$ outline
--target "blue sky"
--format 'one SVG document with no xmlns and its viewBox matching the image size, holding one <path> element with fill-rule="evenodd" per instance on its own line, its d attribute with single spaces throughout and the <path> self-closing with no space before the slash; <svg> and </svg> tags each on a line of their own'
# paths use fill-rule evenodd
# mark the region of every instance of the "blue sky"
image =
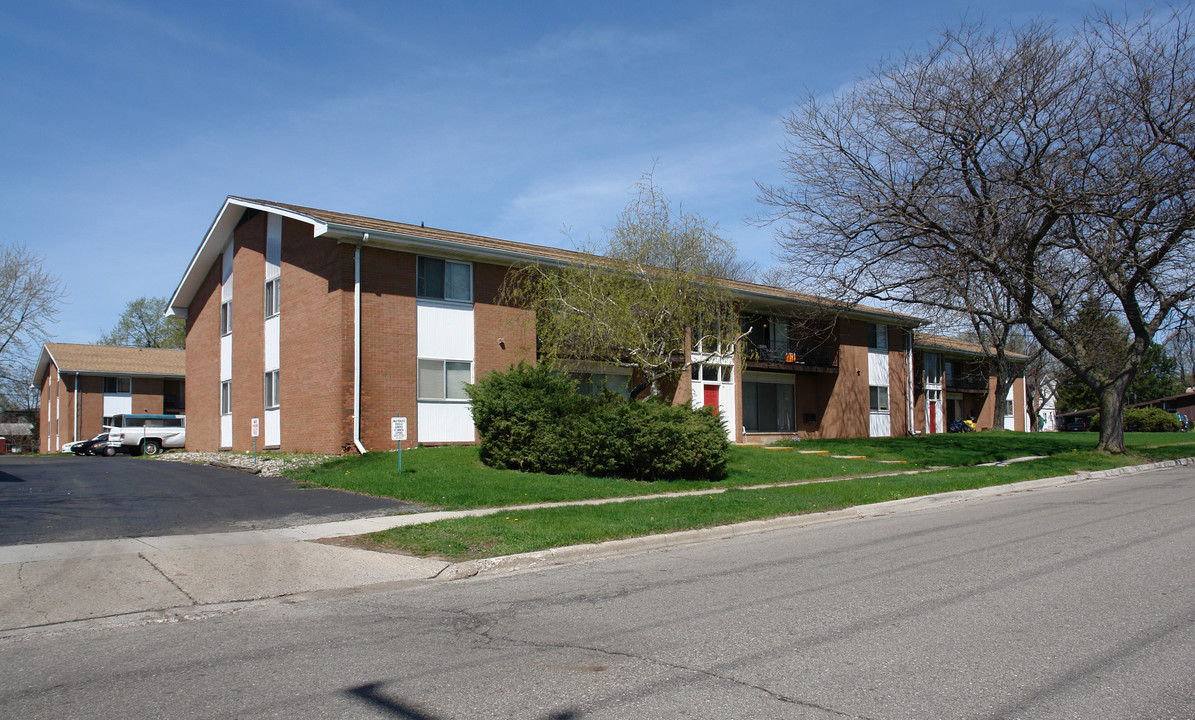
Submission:
<svg viewBox="0 0 1195 720">
<path fill-rule="evenodd" d="M 170 295 L 227 194 L 261 198 L 538 244 L 572 247 L 572 241 L 601 236 L 630 197 L 631 187 L 658 160 L 654 179 L 675 202 L 718 223 L 745 255 L 767 266 L 773 247 L 772 231 L 746 222 L 759 213 L 755 183 L 780 181 L 781 117 L 808 93 L 824 94 L 850 83 L 881 58 L 925 45 L 941 27 L 967 17 L 1006 23 L 1045 17 L 1069 28 L 1095 6 L 1089 2 L 776 2 L 340 2 L 336 0 L 172 2 L 38 0 L 0 4 L 0 243 L 28 243 L 63 280 L 69 294 L 55 329 L 57 342 L 93 342 L 137 295 Z"/>
</svg>

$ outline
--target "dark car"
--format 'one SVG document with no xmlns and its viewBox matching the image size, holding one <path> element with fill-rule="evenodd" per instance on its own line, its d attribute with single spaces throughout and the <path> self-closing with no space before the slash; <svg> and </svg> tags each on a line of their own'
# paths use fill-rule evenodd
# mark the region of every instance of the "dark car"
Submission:
<svg viewBox="0 0 1195 720">
<path fill-rule="evenodd" d="M 1066 423 L 1065 430 L 1070 431 L 1087 431 L 1090 427 L 1090 418 L 1073 418 Z"/>
<path fill-rule="evenodd" d="M 104 455 L 107 446 L 108 432 L 105 431 L 90 439 L 76 442 L 71 444 L 69 449 L 73 453 L 80 456 L 87 455 Z"/>
</svg>

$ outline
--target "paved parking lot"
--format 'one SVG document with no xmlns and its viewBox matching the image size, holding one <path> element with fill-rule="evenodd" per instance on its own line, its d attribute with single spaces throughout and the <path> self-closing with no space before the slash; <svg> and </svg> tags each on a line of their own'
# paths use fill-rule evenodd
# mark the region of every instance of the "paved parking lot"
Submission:
<svg viewBox="0 0 1195 720">
<path fill-rule="evenodd" d="M 210 467 L 129 457 L 64 457 L 0 457 L 0 545 L 214 532 L 282 527 L 412 510 L 417 506 L 329 489 L 304 489 L 284 478 L 263 478 L 247 473 Z"/>
</svg>

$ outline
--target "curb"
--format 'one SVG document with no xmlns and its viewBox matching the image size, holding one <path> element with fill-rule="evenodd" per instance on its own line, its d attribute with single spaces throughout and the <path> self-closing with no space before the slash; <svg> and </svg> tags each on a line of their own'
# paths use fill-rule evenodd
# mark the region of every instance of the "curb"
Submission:
<svg viewBox="0 0 1195 720">
<path fill-rule="evenodd" d="M 1081 483 L 1173 467 L 1195 465 L 1195 458 L 1182 458 L 1134 466 L 1128 466 L 1099 471 L 1081 471 L 1074 474 L 889 501 L 825 512 L 748 521 L 742 523 L 557 548 L 518 554 L 460 562 L 449 565 L 435 575 L 434 579 L 452 581 L 490 574 L 518 572 L 594 559 L 645 552 L 784 529 L 791 529 L 845 520 L 871 518 L 902 512 L 913 512 L 952 503 Z"/>
</svg>

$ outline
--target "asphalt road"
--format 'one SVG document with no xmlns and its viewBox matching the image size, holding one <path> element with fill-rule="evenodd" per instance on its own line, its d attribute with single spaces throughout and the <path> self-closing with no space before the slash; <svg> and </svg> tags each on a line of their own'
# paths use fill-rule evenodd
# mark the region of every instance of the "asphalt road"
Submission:
<svg viewBox="0 0 1195 720">
<path fill-rule="evenodd" d="M 865 519 L 767 533 L 512 575 L 210 608 L 171 622 L 94 623 L 0 638 L 0 716 L 27 718 L 401 718 L 412 720 L 615 718 L 862 718 L 892 720 L 938 718 L 1195 718 L 1195 475 L 1182 468 Z"/>
<path fill-rule="evenodd" d="M 326 489 L 304 489 L 284 478 L 263 478 L 241 472 L 191 464 L 122 457 L 0 457 L 0 545 L 214 532 L 280 527 L 384 513 L 414 507 L 397 502 Z"/>
</svg>

